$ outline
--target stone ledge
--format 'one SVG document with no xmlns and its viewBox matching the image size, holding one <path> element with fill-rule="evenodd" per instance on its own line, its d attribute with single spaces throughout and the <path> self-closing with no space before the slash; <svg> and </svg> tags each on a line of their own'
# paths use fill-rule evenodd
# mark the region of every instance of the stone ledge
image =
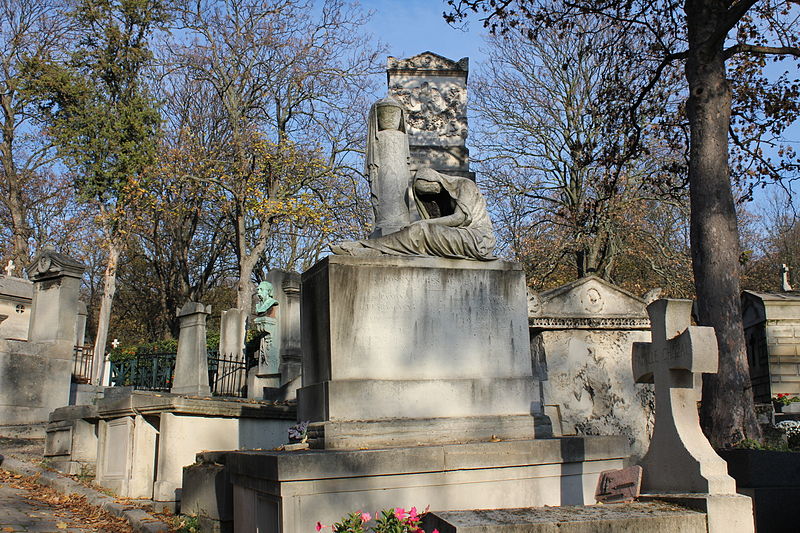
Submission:
<svg viewBox="0 0 800 533">
<path fill-rule="evenodd" d="M 706 533 L 706 516 L 701 512 L 662 502 L 637 503 L 594 506 L 538 507 L 534 508 L 431 512 L 423 519 L 423 527 L 427 532 L 437 528 L 443 533 L 481 533 L 489 531 L 501 533 L 549 533 L 556 531 L 563 533 L 593 533 L 599 531 L 610 533 L 619 532 L 658 533 L 665 531 L 688 533 Z"/>
<path fill-rule="evenodd" d="M 308 431 L 310 448 L 321 449 L 357 449 L 414 446 L 475 442 L 485 442 L 494 440 L 522 440 L 552 437 L 553 433 L 550 418 L 543 416 L 534 416 L 527 414 L 512 416 L 477 416 L 471 417 L 350 421 L 330 421 L 311 424 Z"/>
<path fill-rule="evenodd" d="M 244 451 L 227 453 L 224 461 L 233 476 L 258 478 L 281 482 L 371 476 L 501 468 L 551 464 L 575 463 L 627 458 L 627 440 L 617 436 L 593 436 L 441 445 L 362 450 L 306 450 L 290 452 L 262 451 Z"/>
<path fill-rule="evenodd" d="M 283 403 L 260 402 L 252 400 L 213 397 L 209 398 L 180 396 L 167 393 L 156 393 L 140 391 L 135 391 L 128 396 L 99 399 L 97 408 L 99 418 L 106 419 L 127 416 L 157 414 L 164 412 L 189 415 L 246 418 L 264 418 L 296 420 L 296 405 Z"/>
</svg>

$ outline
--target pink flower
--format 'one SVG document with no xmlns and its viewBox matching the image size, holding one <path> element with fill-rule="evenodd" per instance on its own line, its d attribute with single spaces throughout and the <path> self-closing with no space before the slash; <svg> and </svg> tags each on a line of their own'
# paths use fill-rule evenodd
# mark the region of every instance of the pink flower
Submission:
<svg viewBox="0 0 800 533">
<path fill-rule="evenodd" d="M 396 508 L 394 513 L 396 518 L 399 520 L 403 520 L 407 514 L 404 508 Z"/>
<path fill-rule="evenodd" d="M 415 506 L 414 507 L 413 505 L 409 512 L 409 517 L 411 520 L 415 520 L 419 517 L 418 516 L 417 510 Z"/>
<path fill-rule="evenodd" d="M 317 522 L 316 527 L 316 531 L 319 532 L 323 527 L 323 525 L 319 522 Z"/>
<path fill-rule="evenodd" d="M 370 514 L 366 512 L 362 512 L 364 513 L 361 513 L 361 518 L 362 522 L 368 522 L 371 518 Z"/>
<path fill-rule="evenodd" d="M 434 529 L 431 533 L 439 533 L 439 530 L 438 529 Z"/>
</svg>

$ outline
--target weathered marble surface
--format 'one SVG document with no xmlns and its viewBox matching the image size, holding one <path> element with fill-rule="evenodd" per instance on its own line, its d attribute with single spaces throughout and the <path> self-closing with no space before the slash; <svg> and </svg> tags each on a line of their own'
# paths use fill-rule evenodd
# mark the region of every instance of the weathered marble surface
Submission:
<svg viewBox="0 0 800 533">
<path fill-rule="evenodd" d="M 426 427 L 428 442 L 452 442 L 478 440 L 496 435 L 500 438 L 528 438 L 550 432 L 541 419 L 539 383 L 532 375 L 528 338 L 523 273 L 519 265 L 501 261 L 483 262 L 429 258 L 329 256 L 304 274 L 302 299 L 303 355 L 303 386 L 298 393 L 300 418 L 325 423 L 324 446 L 349 447 L 389 445 L 417 444 L 419 437 L 417 429 Z M 400 419 L 413 425 L 396 434 L 389 428 Z M 477 422 L 479 417 L 494 417 L 494 431 Z M 520 422 L 501 424 L 501 417 L 520 417 Z M 359 421 L 360 427 L 340 423 L 348 421 Z"/>
<path fill-rule="evenodd" d="M 651 385 L 635 384 L 630 369 L 630 355 L 633 342 L 650 341 L 649 323 L 643 300 L 597 277 L 590 276 L 542 293 L 529 295 L 529 319 L 534 365 L 540 375 L 547 378 L 542 383 L 545 404 L 557 406 L 564 434 L 607 435 L 623 435 L 630 441 L 633 461 L 643 456 L 649 445 L 654 423 L 654 393 Z"/>
<path fill-rule="evenodd" d="M 180 328 L 173 383 L 171 393 L 197 396 L 211 396 L 209 378 L 206 339 L 206 320 L 211 311 L 211 306 L 206 306 L 198 302 L 187 302 L 177 313 L 180 320 Z"/>
</svg>

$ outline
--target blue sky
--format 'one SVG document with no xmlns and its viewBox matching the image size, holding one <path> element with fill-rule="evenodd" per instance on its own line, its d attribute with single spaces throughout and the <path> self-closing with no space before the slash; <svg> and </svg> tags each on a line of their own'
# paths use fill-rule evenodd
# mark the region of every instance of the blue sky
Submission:
<svg viewBox="0 0 800 533">
<path fill-rule="evenodd" d="M 444 22 L 442 14 L 446 7 L 445 2 L 441 0 L 363 0 L 361 5 L 374 12 L 373 17 L 367 28 L 375 37 L 389 46 L 389 55 L 401 58 L 409 57 L 428 50 L 452 59 L 457 60 L 465 56 L 470 58 L 471 67 L 483 57 L 478 50 L 482 44 L 480 23 L 472 23 L 469 31 L 462 31 L 451 27 Z"/>
</svg>

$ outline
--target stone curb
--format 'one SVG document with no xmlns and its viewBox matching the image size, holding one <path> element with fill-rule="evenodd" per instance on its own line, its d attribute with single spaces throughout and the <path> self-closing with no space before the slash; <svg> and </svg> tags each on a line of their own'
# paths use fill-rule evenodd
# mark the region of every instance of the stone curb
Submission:
<svg viewBox="0 0 800 533">
<path fill-rule="evenodd" d="M 47 486 L 67 495 L 76 494 L 84 496 L 89 504 L 103 509 L 115 516 L 125 518 L 136 532 L 147 533 L 168 533 L 170 529 L 167 525 L 141 509 L 130 507 L 117 502 L 115 498 L 108 496 L 61 475 L 13 458 L 0 455 L 0 467 L 14 473 L 27 476 L 33 476 L 38 475 L 37 483 Z"/>
</svg>

